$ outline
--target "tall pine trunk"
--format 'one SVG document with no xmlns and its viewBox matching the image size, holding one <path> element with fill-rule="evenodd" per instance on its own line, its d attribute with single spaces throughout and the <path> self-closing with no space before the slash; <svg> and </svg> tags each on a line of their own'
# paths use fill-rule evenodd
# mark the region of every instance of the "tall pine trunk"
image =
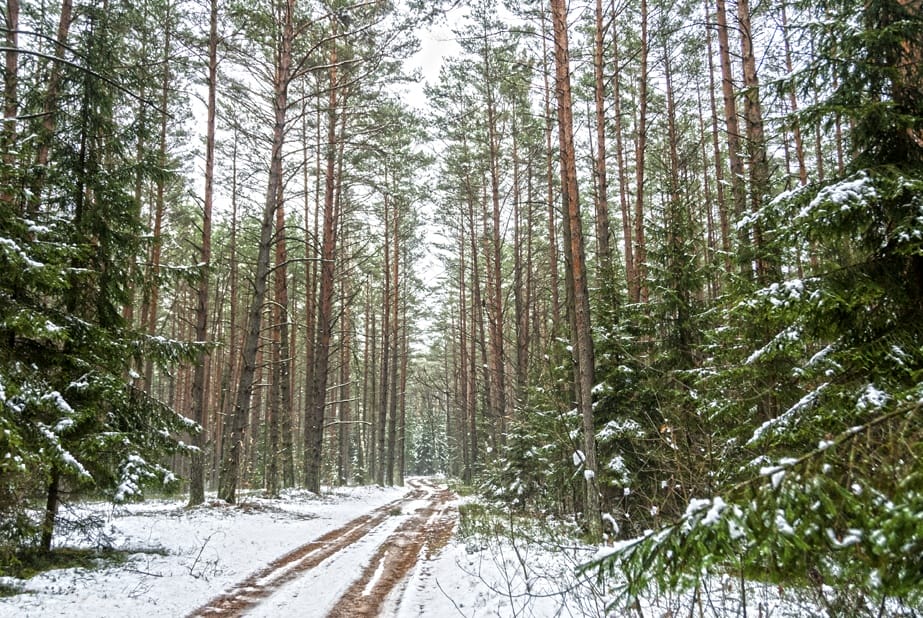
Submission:
<svg viewBox="0 0 923 618">
<path fill-rule="evenodd" d="M 469 432 L 468 419 L 473 417 L 472 399 L 469 395 L 469 378 L 471 371 L 469 360 L 469 322 L 467 297 L 466 228 L 464 215 L 459 212 L 458 223 L 458 277 L 459 281 L 458 290 L 458 311 L 459 315 L 458 334 L 458 365 L 457 394 L 459 422 L 459 440 L 461 444 L 462 464 L 462 480 L 468 484 L 472 478 L 472 451 L 470 447 L 471 441 Z"/>
<path fill-rule="evenodd" d="M 601 539 L 601 525 L 593 412 L 592 393 L 594 382 L 594 351 L 592 337 L 583 234 L 578 191 L 573 125 L 566 4 L 565 0 L 551 0 L 555 53 L 556 96 L 558 105 L 558 121 L 560 149 L 562 192 L 569 232 L 574 328 L 573 339 L 577 398 L 584 436 L 584 475 L 586 483 L 586 521 L 588 534 L 593 541 Z"/>
<path fill-rule="evenodd" d="M 270 269 L 274 217 L 283 181 L 282 151 L 284 145 L 292 55 L 294 0 L 288 0 L 282 14 L 282 31 L 274 79 L 274 96 L 273 101 L 274 121 L 268 184 L 264 208 L 261 219 L 260 235 L 252 298 L 247 315 L 247 329 L 241 356 L 241 371 L 234 406 L 224 447 L 225 454 L 219 472 L 218 498 L 231 503 L 235 503 L 240 474 L 240 464 L 251 405 L 260 341 L 263 308 Z"/>
<path fill-rule="evenodd" d="M 746 211 L 746 189 L 744 179 L 744 170 L 740 144 L 741 135 L 739 125 L 730 52 L 726 5 L 725 0 L 716 0 L 716 11 L 717 33 L 719 44 L 719 58 L 722 77 L 721 81 L 724 107 L 725 124 L 727 131 L 727 152 L 730 169 L 730 180 L 732 196 L 732 212 L 735 220 L 739 221 Z M 749 278 L 751 271 L 751 263 L 749 257 L 744 254 L 749 252 L 749 237 L 745 230 L 738 232 L 738 265 L 742 274 Z"/>
<path fill-rule="evenodd" d="M 344 486 L 349 484 L 351 476 L 351 468 L 350 447 L 352 440 L 352 409 L 351 405 L 352 391 L 351 386 L 352 328 L 352 311 L 349 305 L 349 299 L 351 295 L 351 286 L 345 272 L 341 284 L 342 325 L 340 331 L 340 350 L 339 409 L 337 468 L 337 479 L 339 485 Z"/>
<path fill-rule="evenodd" d="M 485 231 L 484 236 L 489 248 L 485 253 L 487 305 L 487 322 L 489 338 L 488 350 L 490 379 L 490 395 L 489 399 L 490 413 L 494 423 L 494 434 L 502 437 L 506 430 L 507 409 L 505 358 L 503 330 L 503 302 L 501 258 L 502 248 L 501 226 L 500 147 L 499 123 L 494 85 L 489 82 L 486 86 L 486 103 L 490 208 L 489 217 L 484 217 Z M 483 52 L 484 66 L 484 80 L 490 80 L 493 72 L 490 62 L 490 55 L 485 48 Z"/>
<path fill-rule="evenodd" d="M 389 377 L 391 368 L 390 350 L 392 331 L 390 326 L 391 316 L 391 270 L 390 266 L 391 254 L 390 246 L 391 236 L 389 232 L 391 217 L 390 218 L 391 199 L 389 194 L 385 194 L 383 223 L 384 233 L 384 251 L 382 304 L 383 302 L 381 340 L 380 373 L 378 385 L 377 445 L 377 457 L 376 482 L 381 486 L 385 485 L 387 467 L 386 450 L 388 407 Z"/>
<path fill-rule="evenodd" d="M 311 233 L 305 233 L 305 255 L 307 262 L 305 268 L 305 303 L 304 310 L 305 332 L 304 361 L 305 370 L 304 383 L 305 402 L 302 422 L 303 458 L 303 477 L 308 479 L 311 462 L 308 456 L 312 448 L 313 437 L 308 428 L 312 427 L 315 408 L 313 387 L 315 366 L 314 358 L 316 337 L 317 295 L 317 286 L 320 263 L 319 247 L 312 243 L 312 239 L 316 242 L 320 235 L 320 220 L 322 185 L 322 114 L 320 97 L 318 97 L 318 106 L 315 125 L 314 144 L 316 155 L 314 172 L 315 176 L 313 211 L 313 217 L 309 212 L 311 205 L 308 172 L 307 116 L 306 109 L 302 108 L 302 140 L 304 157 L 302 162 L 304 201 L 304 214 L 305 226 L 313 219 Z M 306 92 L 301 92 L 306 105 L 307 97 Z"/>
<path fill-rule="evenodd" d="M 334 264 L 337 241 L 337 216 L 336 207 L 338 186 L 336 168 L 338 149 L 337 135 L 338 115 L 338 63 L 335 31 L 331 44 L 329 78 L 329 106 L 327 116 L 327 131 L 325 185 L 320 263 L 319 292 L 316 321 L 316 337 L 313 355 L 314 370 L 310 387 L 312 408 L 309 425 L 305 426 L 306 438 L 309 447 L 305 455 L 305 467 L 306 471 L 305 486 L 309 491 L 320 493 L 322 469 L 322 454 L 327 385 L 333 324 Z"/>
<path fill-rule="evenodd" d="M 160 276 L 163 236 L 162 232 L 166 206 L 165 202 L 167 157 L 167 131 L 169 116 L 162 112 L 159 131 L 158 164 L 161 172 L 156 175 L 155 199 L 154 204 L 151 254 L 146 286 L 147 300 L 142 310 L 142 327 L 151 338 L 156 335 L 159 310 Z M 170 75 L 170 66 L 172 25 L 169 15 L 165 24 L 162 62 L 163 71 L 161 79 L 160 108 L 166 112 L 171 88 Z M 147 394 L 153 395 L 153 361 L 149 358 L 145 358 L 143 364 L 144 386 Z"/>
<path fill-rule="evenodd" d="M 214 180 L 217 63 L 217 0 L 210 0 L 210 29 L 208 51 L 208 79 L 205 178 L 202 236 L 200 251 L 200 264 L 202 269 L 197 296 L 195 331 L 196 341 L 203 343 L 208 339 L 208 303 L 211 260 L 211 228 Z M 192 388 L 192 419 L 203 429 L 192 437 L 192 445 L 196 448 L 191 457 L 189 505 L 194 506 L 204 502 L 204 469 L 206 436 L 206 419 L 205 410 L 207 394 L 206 383 L 206 352 L 203 348 L 197 353 Z"/>
<path fill-rule="evenodd" d="M 738 0 L 738 23 L 740 32 L 744 91 L 743 95 L 749 169 L 750 193 L 750 211 L 755 213 L 760 209 L 768 194 L 770 177 L 760 97 L 759 83 L 753 38 L 749 0 Z M 752 240 L 757 279 L 763 285 L 773 278 L 778 270 L 778 265 L 767 247 L 762 227 L 758 222 L 755 227 Z"/>
<path fill-rule="evenodd" d="M 0 150 L 3 154 L 3 170 L 0 176 L 0 201 L 6 206 L 12 206 L 18 199 L 13 187 L 19 184 L 13 177 L 12 172 L 16 165 L 15 145 L 16 141 L 16 118 L 19 112 L 19 0 L 7 0 L 4 24 L 6 30 L 5 45 L 6 49 L 3 70 L 3 126 L 0 132 Z"/>
<path fill-rule="evenodd" d="M 599 286 L 604 292 L 604 298 L 607 305 L 614 306 L 615 285 L 610 240 L 610 220 L 609 216 L 606 129 L 604 45 L 605 31 L 602 0 L 596 0 L 594 36 L 594 92 L 596 135 L 596 207 L 595 212 L 597 257 L 599 268 Z"/>
<path fill-rule="evenodd" d="M 627 286 L 628 298 L 633 299 L 638 297 L 639 293 L 636 289 L 637 279 L 633 245 L 631 214 L 629 202 L 629 183 L 626 171 L 624 144 L 624 131 L 622 119 L 621 83 L 622 79 L 621 58 L 617 27 L 613 23 L 613 37 L 612 42 L 613 60 L 612 90 L 616 161 L 618 169 L 619 201 L 621 219 L 625 276 Z M 613 0 L 612 7 L 613 21 L 615 18 L 615 4 Z"/>
<path fill-rule="evenodd" d="M 0 200 L 5 208 L 12 208 L 19 200 L 13 189 L 15 183 L 12 174 L 16 164 L 15 145 L 17 140 L 18 90 L 18 68 L 19 60 L 18 43 L 19 21 L 19 0 L 7 0 L 4 24 L 5 30 L 5 50 L 3 106 L 4 121 L 0 137 L 0 150 L 3 160 L 2 174 L 0 174 Z"/>
<path fill-rule="evenodd" d="M 798 103 L 795 88 L 791 87 L 788 92 L 789 112 L 793 117 L 791 129 L 794 142 L 796 157 L 798 165 L 798 173 L 799 183 L 802 187 L 807 184 L 808 180 L 803 137 L 799 120 L 795 116 L 798 111 Z M 781 23 L 785 56 L 785 66 L 790 75 L 794 70 L 790 37 L 791 36 L 785 2 L 781 7 Z"/>
<path fill-rule="evenodd" d="M 725 192 L 724 164 L 720 144 L 718 122 L 717 102 L 715 93 L 714 72 L 713 49 L 711 27 L 706 32 L 708 67 L 708 78 L 709 106 L 711 121 L 712 149 L 714 162 L 714 171 L 716 199 L 718 208 L 721 239 L 721 245 L 725 270 L 729 272 L 732 268 L 731 255 L 730 223 Z M 706 2 L 706 13 L 708 7 Z"/>
<path fill-rule="evenodd" d="M 647 254 L 644 223 L 645 170 L 647 143 L 648 73 L 649 40 L 648 33 L 648 13 L 646 0 L 641 0 L 641 39 L 638 105 L 639 109 L 636 146 L 636 186 L 634 224 L 634 236 L 635 284 L 631 287 L 636 295 L 631 301 L 646 303 L 649 295 L 647 283 Z"/>
<path fill-rule="evenodd" d="M 392 224 L 391 259 L 391 297 L 386 310 L 391 313 L 390 323 L 391 327 L 390 342 L 390 369 L 387 386 L 388 424 L 386 474 L 387 484 L 393 486 L 395 482 L 396 452 L 396 447 L 398 423 L 398 392 L 400 337 L 405 329 L 401 328 L 399 310 L 400 288 L 400 231 L 401 215 L 399 203 L 394 203 L 392 212 L 393 220 Z"/>
<path fill-rule="evenodd" d="M 540 15 L 542 24 L 543 96 L 545 119 L 545 162 L 546 202 L 548 217 L 548 244 L 549 248 L 548 257 L 551 294 L 551 322 L 548 340 L 553 342 L 557 336 L 561 321 L 560 301 L 559 294 L 560 282 L 558 261 L 557 219 L 555 204 L 554 161 L 553 146 L 553 131 L 554 115 L 552 111 L 552 89 L 550 81 L 551 69 L 549 65 L 549 55 L 547 47 L 549 36 L 546 11 L 542 10 Z"/>
</svg>

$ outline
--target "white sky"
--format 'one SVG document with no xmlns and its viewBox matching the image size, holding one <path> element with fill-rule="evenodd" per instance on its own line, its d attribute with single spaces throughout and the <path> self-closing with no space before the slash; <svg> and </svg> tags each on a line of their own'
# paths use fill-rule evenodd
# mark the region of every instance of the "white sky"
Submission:
<svg viewBox="0 0 923 618">
<path fill-rule="evenodd" d="M 438 78 L 440 69 L 445 59 L 460 52 L 460 48 L 450 27 L 447 23 L 439 23 L 431 26 L 419 33 L 420 45 L 419 51 L 410 58 L 407 64 L 408 71 L 419 70 L 424 80 L 416 84 L 409 84 L 407 88 L 408 102 L 417 109 L 423 109 L 426 104 L 423 88 L 425 83 L 434 83 Z"/>
</svg>

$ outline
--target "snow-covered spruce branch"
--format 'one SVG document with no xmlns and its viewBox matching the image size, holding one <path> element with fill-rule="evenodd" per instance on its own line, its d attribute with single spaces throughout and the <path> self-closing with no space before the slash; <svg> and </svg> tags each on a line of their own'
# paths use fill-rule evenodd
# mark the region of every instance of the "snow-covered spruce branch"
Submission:
<svg viewBox="0 0 923 618">
<path fill-rule="evenodd" d="M 823 605 L 827 604 L 823 575 L 810 576 L 818 566 L 834 578 L 859 577 L 837 588 L 833 595 L 857 593 L 874 597 L 901 596 L 917 569 L 915 559 L 904 556 L 915 543 L 914 538 L 890 538 L 915 520 L 920 494 L 911 487 L 894 495 L 902 497 L 895 505 L 884 495 L 874 490 L 869 498 L 863 498 L 863 487 L 854 483 L 845 489 L 834 480 L 830 486 L 827 472 L 812 478 L 796 491 L 782 489 L 788 473 L 811 462 L 888 422 L 904 417 L 911 421 L 923 408 L 923 401 L 915 399 L 819 443 L 817 447 L 802 455 L 761 469 L 759 473 L 729 487 L 724 495 L 750 494 L 752 498 L 744 503 L 726 502 L 721 496 L 690 501 L 682 517 L 668 525 L 599 550 L 594 558 L 580 566 L 578 572 L 616 573 L 624 582 L 609 609 L 621 604 L 628 606 L 652 588 L 681 590 L 700 585 L 714 568 L 722 570 L 736 566 L 742 579 L 751 571 L 771 576 L 764 568 L 782 568 L 789 578 L 807 577 L 806 586 L 815 586 Z M 835 553 L 857 546 L 874 556 L 837 562 Z M 808 554 L 806 547 L 826 547 L 830 553 Z M 789 524 L 788 507 L 803 515 Z M 806 573 L 788 571 L 793 564 L 808 568 Z M 872 559 L 876 556 L 885 561 L 880 564 Z"/>
<path fill-rule="evenodd" d="M 900 406 L 865 423 L 851 427 L 837 435 L 831 440 L 822 441 L 816 448 L 796 458 L 789 459 L 774 466 L 762 468 L 759 476 L 751 477 L 731 486 L 728 492 L 733 493 L 752 485 L 762 483 L 765 477 L 793 469 L 823 455 L 826 451 L 839 447 L 871 429 L 901 415 L 909 415 L 920 411 L 923 407 L 923 401 L 913 401 Z"/>
</svg>

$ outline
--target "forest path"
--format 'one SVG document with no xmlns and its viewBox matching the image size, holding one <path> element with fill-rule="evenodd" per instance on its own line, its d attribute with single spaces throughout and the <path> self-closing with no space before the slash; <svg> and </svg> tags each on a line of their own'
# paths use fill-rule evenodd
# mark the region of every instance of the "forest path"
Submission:
<svg viewBox="0 0 923 618">
<path fill-rule="evenodd" d="M 190 617 L 260 615 L 263 609 L 274 615 L 275 609 L 260 606 L 287 584 L 295 584 L 310 572 L 315 581 L 310 585 L 317 590 L 337 590 L 348 584 L 328 612 L 310 614 L 311 610 L 320 611 L 315 597 L 301 600 L 280 598 L 275 608 L 295 602 L 314 605 L 299 611 L 300 615 L 325 615 L 333 617 L 379 616 L 387 600 L 392 605 L 401 603 L 395 591 L 421 557 L 428 558 L 438 551 L 451 537 L 457 518 L 457 510 L 453 504 L 454 493 L 426 479 L 413 479 L 407 482 L 411 489 L 406 495 L 367 513 L 278 558 L 190 614 Z M 357 579 L 343 583 L 343 567 L 326 569 L 334 560 L 365 539 L 377 544 L 372 557 Z M 375 540 L 375 531 L 397 515 L 405 516 L 404 521 L 382 540 Z M 351 570 L 353 574 L 362 565 L 356 565 Z"/>
</svg>

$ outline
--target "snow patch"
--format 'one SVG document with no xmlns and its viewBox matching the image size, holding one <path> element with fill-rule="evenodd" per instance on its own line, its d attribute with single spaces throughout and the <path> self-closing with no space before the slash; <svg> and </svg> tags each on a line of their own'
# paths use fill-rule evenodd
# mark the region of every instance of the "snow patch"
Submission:
<svg viewBox="0 0 923 618">
<path fill-rule="evenodd" d="M 857 408 L 860 410 L 876 410 L 882 408 L 890 398 L 890 396 L 870 383 L 864 389 L 857 402 Z"/>
<path fill-rule="evenodd" d="M 644 438 L 644 432 L 642 426 L 637 422 L 632 419 L 624 419 L 620 420 L 609 420 L 604 427 L 597 432 L 597 441 L 605 442 L 617 438 L 625 439 L 636 438 Z"/>
<path fill-rule="evenodd" d="M 788 427 L 796 421 L 799 413 L 811 407 L 816 401 L 825 388 L 829 385 L 829 382 L 822 384 L 812 391 L 804 396 L 794 405 L 788 410 L 781 415 L 775 418 L 764 422 L 754 432 L 750 439 L 748 440 L 747 445 L 751 445 L 760 440 L 765 433 L 770 430 L 783 429 Z"/>
<path fill-rule="evenodd" d="M 877 192 L 872 180 L 865 171 L 860 171 L 851 178 L 842 181 L 822 188 L 810 203 L 806 206 L 796 215 L 796 219 L 805 219 L 823 208 L 834 207 L 834 211 L 848 212 L 854 208 L 862 208 L 866 206 L 869 200 L 876 197 Z"/>
<path fill-rule="evenodd" d="M 71 416 L 75 414 L 75 412 L 63 397 L 58 391 L 53 391 L 41 397 L 41 401 L 46 402 L 52 402 L 59 411 L 67 415 Z"/>
<path fill-rule="evenodd" d="M 0 247 L 8 249 L 12 253 L 18 256 L 24 263 L 27 269 L 36 269 L 41 268 L 45 265 L 32 259 L 22 250 L 16 242 L 8 238 L 0 237 Z"/>
<path fill-rule="evenodd" d="M 375 586 L 380 579 L 384 572 L 385 561 L 388 553 L 386 550 L 380 559 L 376 570 L 364 589 L 361 596 L 370 596 Z"/>
</svg>

